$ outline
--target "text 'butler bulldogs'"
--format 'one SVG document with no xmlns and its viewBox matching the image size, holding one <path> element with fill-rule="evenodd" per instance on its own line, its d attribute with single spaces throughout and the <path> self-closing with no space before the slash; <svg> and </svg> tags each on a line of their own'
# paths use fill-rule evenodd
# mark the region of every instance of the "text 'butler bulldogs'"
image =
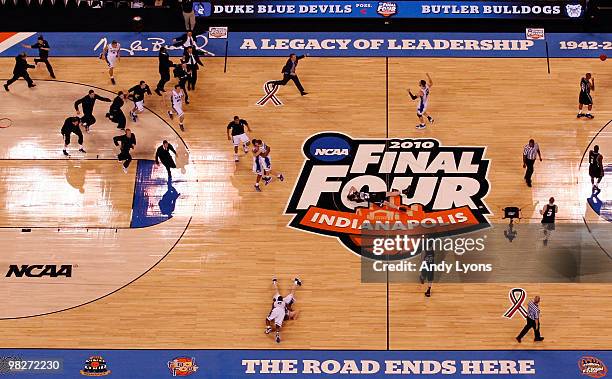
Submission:
<svg viewBox="0 0 612 379">
<path fill-rule="evenodd" d="M 371 240 L 382 235 L 451 236 L 489 227 L 486 215 L 490 213 L 483 200 L 490 190 L 487 178 L 489 160 L 484 158 L 485 148 L 470 146 L 444 146 L 434 139 L 355 139 L 337 132 L 324 132 L 312 136 L 304 142 L 303 151 L 306 159 L 285 213 L 293 216 L 289 226 L 298 229 L 338 238 L 347 248 L 362 256 L 375 259 L 401 259 L 407 257 L 400 252 L 391 252 L 392 257 L 371 254 Z M 349 195 L 352 191 L 360 192 L 360 198 L 370 201 L 355 201 Z"/>
</svg>

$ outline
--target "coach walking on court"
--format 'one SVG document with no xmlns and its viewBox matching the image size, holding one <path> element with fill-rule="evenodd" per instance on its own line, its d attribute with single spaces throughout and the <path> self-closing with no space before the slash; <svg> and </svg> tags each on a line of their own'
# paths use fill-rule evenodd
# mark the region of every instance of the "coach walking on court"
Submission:
<svg viewBox="0 0 612 379">
<path fill-rule="evenodd" d="M 28 64 L 27 59 L 26 61 L 27 55 L 26 53 L 21 53 L 15 57 L 15 65 L 13 71 L 13 77 L 7 81 L 4 85 L 5 90 L 9 92 L 9 86 L 21 77 L 25 79 L 27 83 L 29 88 L 37 86 L 34 84 L 27 71 L 28 68 L 35 68 L 35 66 Z"/>
<path fill-rule="evenodd" d="M 526 168 L 526 170 L 524 178 L 526 182 L 528 187 L 532 187 L 532 181 L 531 179 L 533 174 L 536 157 L 539 157 L 539 160 L 542 161 L 541 153 L 538 144 L 532 139 L 530 139 L 528 144 L 524 146 L 523 155 L 523 168 Z"/>
<path fill-rule="evenodd" d="M 545 340 L 540 334 L 540 308 L 539 310 L 540 296 L 535 296 L 533 300 L 528 303 L 527 315 L 526 322 L 525 326 L 520 333 L 515 339 L 521 344 L 521 340 L 530 329 L 533 328 L 535 337 L 534 341 L 537 342 Z"/>
<path fill-rule="evenodd" d="M 293 81 L 303 97 L 307 93 L 300 82 L 296 72 L 298 61 L 306 57 L 307 55 L 296 56 L 298 55 L 291 53 L 286 63 L 281 72 L 283 73 L 283 79 L 281 80 L 274 81 L 273 84 L 278 85 L 286 85 L 290 79 Z"/>
</svg>

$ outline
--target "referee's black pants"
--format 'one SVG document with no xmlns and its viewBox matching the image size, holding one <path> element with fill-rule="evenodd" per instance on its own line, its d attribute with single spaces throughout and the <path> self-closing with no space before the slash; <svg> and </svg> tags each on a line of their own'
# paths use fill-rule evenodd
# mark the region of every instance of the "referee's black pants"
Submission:
<svg viewBox="0 0 612 379">
<path fill-rule="evenodd" d="M 535 159 L 531 160 L 530 159 L 526 159 L 525 162 L 526 166 L 526 170 L 524 178 L 526 182 L 530 185 L 531 184 L 531 180 L 534 170 Z"/>
<path fill-rule="evenodd" d="M 274 81 L 273 84 L 280 85 L 286 85 L 290 79 L 291 80 L 292 80 L 300 92 L 300 93 L 304 93 L 305 91 L 302 85 L 301 84 L 299 79 L 297 75 L 284 74 L 283 78 L 282 80 Z"/>
<path fill-rule="evenodd" d="M 518 339 L 522 339 L 527 333 L 532 327 L 534 330 L 535 340 L 537 340 L 541 339 L 539 326 L 536 326 L 536 321 L 528 317 L 526 319 L 526 324 L 525 326 L 517 337 Z"/>
</svg>

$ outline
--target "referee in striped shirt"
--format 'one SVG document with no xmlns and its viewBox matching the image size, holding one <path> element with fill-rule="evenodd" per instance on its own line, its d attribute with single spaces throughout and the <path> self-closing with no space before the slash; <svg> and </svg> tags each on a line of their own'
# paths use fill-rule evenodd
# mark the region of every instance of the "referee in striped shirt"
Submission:
<svg viewBox="0 0 612 379">
<path fill-rule="evenodd" d="M 528 303 L 528 306 L 526 322 L 527 322 L 525 326 L 520 333 L 515 339 L 521 344 L 521 340 L 530 329 L 533 328 L 535 337 L 534 341 L 537 342 L 545 340 L 540 334 L 540 308 L 539 310 L 540 296 L 535 296 L 533 300 Z"/>
<path fill-rule="evenodd" d="M 532 186 L 531 178 L 533 174 L 535 161 L 536 161 L 536 156 L 539 157 L 539 160 L 542 161 L 541 153 L 538 144 L 532 139 L 530 139 L 528 144 L 524 146 L 523 155 L 523 168 L 526 168 L 526 170 L 524 178 L 526 182 L 528 187 Z"/>
</svg>

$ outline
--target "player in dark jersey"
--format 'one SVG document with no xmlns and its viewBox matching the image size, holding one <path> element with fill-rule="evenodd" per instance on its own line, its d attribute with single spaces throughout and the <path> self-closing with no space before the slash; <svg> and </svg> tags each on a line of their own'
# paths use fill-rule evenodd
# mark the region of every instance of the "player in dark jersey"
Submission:
<svg viewBox="0 0 612 379">
<path fill-rule="evenodd" d="M 599 146 L 595 145 L 593 149 L 589 153 L 589 174 L 591 181 L 593 191 L 599 190 L 599 184 L 604 176 L 603 157 L 599 152 Z M 595 183 L 595 179 L 597 179 L 597 183 Z"/>
<path fill-rule="evenodd" d="M 351 187 L 347 195 L 347 199 L 354 202 L 359 203 L 363 203 L 374 204 L 380 207 L 386 206 L 393 209 L 398 209 L 395 205 L 390 203 L 389 200 L 390 197 L 400 196 L 402 194 L 408 195 L 409 187 L 402 191 L 395 190 L 386 192 L 369 192 L 369 186 L 365 185 L 359 191 L 355 187 Z"/>
<path fill-rule="evenodd" d="M 106 117 L 113 122 L 118 124 L 117 128 L 123 130 L 126 126 L 126 118 L 123 112 L 122 108 L 126 99 L 127 99 L 127 95 L 123 91 L 119 91 L 113 101 L 111 105 L 108 113 L 106 113 Z"/>
<path fill-rule="evenodd" d="M 48 71 L 52 79 L 56 78 L 52 67 L 48 59 L 49 57 L 50 46 L 49 45 L 42 35 L 39 35 L 37 39 L 37 43 L 32 45 L 22 44 L 23 47 L 31 49 L 38 49 L 39 53 L 39 58 L 34 58 L 34 64 L 43 63 L 45 64 Z"/>
<path fill-rule="evenodd" d="M 69 156 L 67 149 L 68 145 L 70 144 L 71 134 L 75 134 L 78 138 L 79 152 L 86 153 L 83 147 L 83 135 L 80 128 L 81 124 L 79 117 L 68 117 L 65 121 L 61 129 L 61 133 L 64 138 L 64 144 L 63 153 L 65 156 Z"/>
<path fill-rule="evenodd" d="M 544 245 L 546 246 L 550 237 L 551 232 L 555 229 L 555 216 L 558 211 L 558 207 L 554 204 L 555 200 L 554 197 L 550 197 L 548 205 L 547 203 L 540 211 L 542 218 L 541 223 L 543 227 L 544 240 L 543 241 Z"/>
<path fill-rule="evenodd" d="M 96 123 L 96 119 L 93 115 L 94 106 L 97 99 L 104 102 L 110 102 L 112 101 L 108 98 L 103 97 L 96 94 L 94 90 L 89 90 L 88 95 L 75 101 L 74 106 L 78 116 L 80 114 L 79 105 L 82 105 L 83 113 L 83 117 L 81 117 L 81 123 L 85 128 L 88 133 L 92 125 Z"/>
<path fill-rule="evenodd" d="M 123 135 L 113 137 L 114 146 L 120 146 L 120 152 L 117 157 L 118 161 L 123 161 L 122 167 L 125 174 L 128 172 L 128 168 L 132 160 L 132 157 L 129 150 L 134 149 L 136 143 L 136 138 L 129 128 L 125 130 L 125 134 Z"/>
<path fill-rule="evenodd" d="M 590 92 L 595 90 L 594 79 L 590 73 L 586 73 L 585 77 L 581 78 L 580 84 L 579 105 L 579 111 L 577 115 L 577 118 L 585 117 L 589 119 L 593 119 L 594 117 L 591 113 L 593 102 Z M 587 113 L 583 115 L 582 108 L 583 110 L 583 105 L 587 105 Z"/>
<path fill-rule="evenodd" d="M 234 116 L 233 121 L 230 122 L 227 127 L 227 136 L 228 140 L 232 141 L 234 148 L 234 158 L 235 162 L 239 162 L 238 149 L 242 142 L 244 154 L 249 154 L 249 149 L 250 141 L 248 136 L 245 132 L 245 126 L 250 133 L 252 131 L 247 121 L 242 119 L 238 116 Z M 231 131 L 231 138 L 230 135 L 230 129 Z"/>
<path fill-rule="evenodd" d="M 145 94 L 151 95 L 152 93 L 148 85 L 144 81 L 140 81 L 138 85 L 136 85 L 129 89 L 128 93 L 128 97 L 133 100 L 134 104 L 134 108 L 130 112 L 130 116 L 135 123 L 137 119 L 137 114 L 144 111 L 144 104 Z"/>
<path fill-rule="evenodd" d="M 420 283 L 424 284 L 426 280 L 428 287 L 425 293 L 426 298 L 431 296 L 431 289 L 432 283 L 434 279 L 434 271 L 432 266 L 435 262 L 435 254 L 434 250 L 430 249 L 424 249 L 421 255 L 422 259 L 420 276 L 419 277 Z"/>
</svg>

